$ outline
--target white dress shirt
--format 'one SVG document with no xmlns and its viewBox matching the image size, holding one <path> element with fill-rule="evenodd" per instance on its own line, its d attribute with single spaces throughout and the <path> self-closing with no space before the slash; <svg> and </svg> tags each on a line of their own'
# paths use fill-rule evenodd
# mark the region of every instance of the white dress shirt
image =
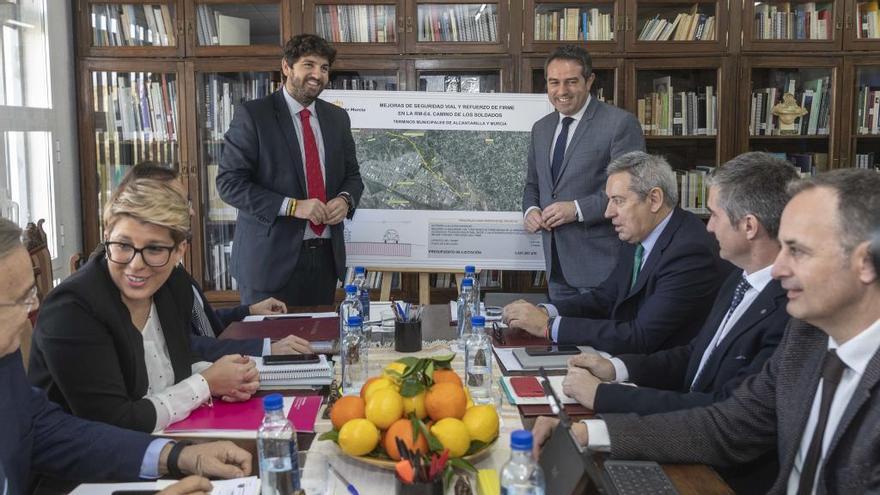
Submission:
<svg viewBox="0 0 880 495">
<path fill-rule="evenodd" d="M 170 424 L 187 417 L 190 412 L 209 400 L 211 395 L 208 383 L 199 372 L 209 367 L 211 363 L 201 362 L 192 365 L 193 375 L 176 384 L 172 365 L 155 304 L 152 304 L 149 316 L 142 332 L 145 362 L 148 380 L 147 392 L 144 398 L 153 403 L 156 411 L 156 423 L 153 432 L 161 431 Z"/>
<path fill-rule="evenodd" d="M 828 342 L 828 350 L 836 349 L 837 355 L 846 366 L 831 403 L 823 439 L 821 452 L 812 493 L 816 493 L 818 479 L 828 447 L 835 435 L 839 423 L 869 363 L 880 347 L 880 320 L 877 320 L 863 332 L 843 344 L 839 344 L 829 337 Z M 802 468 L 817 424 L 824 380 L 820 379 L 801 441 L 800 447 L 796 455 L 791 473 L 788 478 L 787 494 L 796 494 L 798 488 Z"/>
</svg>

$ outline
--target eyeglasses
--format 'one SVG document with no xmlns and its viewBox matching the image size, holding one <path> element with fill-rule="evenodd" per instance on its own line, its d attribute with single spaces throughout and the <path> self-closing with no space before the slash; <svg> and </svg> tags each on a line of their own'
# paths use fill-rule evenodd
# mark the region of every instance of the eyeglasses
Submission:
<svg viewBox="0 0 880 495">
<path fill-rule="evenodd" d="M 127 264 L 131 262 L 137 254 L 140 254 L 145 264 L 155 268 L 162 267 L 168 264 L 172 253 L 177 246 L 148 246 L 139 249 L 130 244 L 119 242 L 107 241 L 103 243 L 105 247 L 108 260 L 118 264 Z"/>
<path fill-rule="evenodd" d="M 493 336 L 497 343 L 501 345 L 506 345 L 506 341 L 504 337 L 504 333 L 497 323 L 498 322 L 492 322 L 492 328 Z"/>
<path fill-rule="evenodd" d="M 36 285 L 33 285 L 23 297 L 16 301 L 12 302 L 4 302 L 0 303 L 0 307 L 11 307 L 24 306 L 27 313 L 30 313 L 31 309 L 37 304 L 38 300 L 37 294 L 38 290 Z"/>
</svg>

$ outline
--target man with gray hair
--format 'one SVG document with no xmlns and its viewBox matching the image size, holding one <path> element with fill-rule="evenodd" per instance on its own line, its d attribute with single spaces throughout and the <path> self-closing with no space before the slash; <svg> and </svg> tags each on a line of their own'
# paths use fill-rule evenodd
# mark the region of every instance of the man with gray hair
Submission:
<svg viewBox="0 0 880 495">
<path fill-rule="evenodd" d="M 720 285 L 726 276 L 730 266 L 717 258 L 717 244 L 696 216 L 677 207 L 678 197 L 676 176 L 665 159 L 642 152 L 630 152 L 612 161 L 607 168 L 606 194 L 609 199 L 604 215 L 611 220 L 620 240 L 627 242 L 610 276 L 597 287 L 583 294 L 538 307 L 524 301 L 517 301 L 504 308 L 504 319 L 509 325 L 562 344 L 588 345 L 609 353 L 648 353 L 688 343 L 696 335 L 708 313 Z"/>
<path fill-rule="evenodd" d="M 773 264 L 772 275 L 788 293 L 787 311 L 792 317 L 779 346 L 759 373 L 746 379 L 726 400 L 707 406 L 654 415 L 604 414 L 601 419 L 573 424 L 571 432 L 579 443 L 591 449 L 609 451 L 612 458 L 647 459 L 669 463 L 698 463 L 727 466 L 748 462 L 777 449 L 780 468 L 769 494 L 880 494 L 880 297 L 880 174 L 866 170 L 844 168 L 792 183 L 792 197 L 782 212 L 778 237 L 782 247 Z M 537 452 L 558 422 L 556 418 L 540 417 L 533 428 Z"/>
<path fill-rule="evenodd" d="M 25 375 L 20 347 L 21 336 L 28 323 L 28 314 L 39 305 L 30 257 L 20 241 L 21 230 L 10 221 L 0 218 L 0 307 L 0 425 L 0 494 L 29 493 L 33 472 L 73 481 L 98 481 L 152 479 L 167 475 L 180 476 L 184 473 L 227 478 L 241 477 L 251 473 L 251 455 L 230 442 L 214 442 L 195 445 L 152 437 L 146 434 L 78 418 L 63 412 L 59 406 L 49 401 L 42 390 L 30 387 Z M 211 489 L 206 479 L 196 478 L 187 480 L 163 493 L 176 494 L 200 492 Z"/>
</svg>

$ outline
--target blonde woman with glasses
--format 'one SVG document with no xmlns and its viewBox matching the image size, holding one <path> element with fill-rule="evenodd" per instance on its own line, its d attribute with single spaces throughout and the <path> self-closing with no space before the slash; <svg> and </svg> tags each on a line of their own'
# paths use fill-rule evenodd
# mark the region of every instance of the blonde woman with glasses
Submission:
<svg viewBox="0 0 880 495">
<path fill-rule="evenodd" d="M 212 364 L 195 359 L 189 340 L 193 293 L 188 278 L 173 269 L 185 255 L 190 228 L 189 208 L 185 198 L 170 184 L 150 179 L 136 179 L 107 204 L 104 211 L 105 256 L 94 258 L 50 293 L 42 305 L 34 333 L 29 372 L 30 382 L 47 390 L 50 398 L 78 416 L 140 431 L 155 432 L 185 417 L 194 409 L 216 397 L 231 401 L 246 400 L 258 389 L 258 374 L 253 361 L 241 355 L 226 355 Z"/>
</svg>

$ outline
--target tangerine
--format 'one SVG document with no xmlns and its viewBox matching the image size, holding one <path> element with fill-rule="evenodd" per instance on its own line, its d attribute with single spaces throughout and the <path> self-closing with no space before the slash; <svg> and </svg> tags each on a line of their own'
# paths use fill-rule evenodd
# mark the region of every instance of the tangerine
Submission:
<svg viewBox="0 0 880 495">
<path fill-rule="evenodd" d="M 365 418 L 365 402 L 361 397 L 355 396 L 348 396 L 338 399 L 334 404 L 330 413 L 330 418 L 334 428 L 338 431 L 345 423 L 352 419 Z"/>
<path fill-rule="evenodd" d="M 425 408 L 429 416 L 436 421 L 449 417 L 460 419 L 463 417 L 466 411 L 467 400 L 464 389 L 461 386 L 446 382 L 444 383 L 437 383 L 430 388 L 425 399 Z"/>
<path fill-rule="evenodd" d="M 451 369 L 447 369 L 441 368 L 434 370 L 432 378 L 435 384 L 440 383 L 452 383 L 457 385 L 460 387 L 464 387 L 461 378 Z"/>
<path fill-rule="evenodd" d="M 427 440 L 423 432 L 419 431 L 417 436 L 417 440 L 413 441 L 413 431 L 412 422 L 408 419 L 403 418 L 398 420 L 391 425 L 386 432 L 383 438 L 383 444 L 388 455 L 396 461 L 401 459 L 400 453 L 397 447 L 396 438 L 400 438 L 409 450 L 423 454 L 427 454 L 429 451 Z"/>
</svg>

